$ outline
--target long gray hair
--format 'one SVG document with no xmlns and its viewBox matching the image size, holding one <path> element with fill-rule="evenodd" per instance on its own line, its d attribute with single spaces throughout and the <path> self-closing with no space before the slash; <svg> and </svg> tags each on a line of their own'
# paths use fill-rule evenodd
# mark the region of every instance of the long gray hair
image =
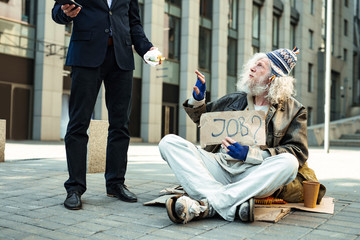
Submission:
<svg viewBox="0 0 360 240">
<path fill-rule="evenodd" d="M 281 77 L 276 77 L 268 84 L 264 86 L 264 91 L 268 91 L 266 97 L 270 103 L 274 104 L 278 104 L 282 101 L 284 101 L 292 96 L 295 96 L 295 88 L 294 90 L 295 79 L 291 76 L 285 76 Z M 252 92 L 249 88 L 250 84 L 250 80 L 249 75 L 251 72 L 251 67 L 253 67 L 258 60 L 262 59 L 267 57 L 265 53 L 256 53 L 253 57 L 249 59 L 247 63 L 244 65 L 242 73 L 239 78 L 237 84 L 237 90 L 247 92 L 245 93 L 251 94 Z M 268 72 L 265 76 L 268 80 L 271 76 L 270 60 L 269 63 L 269 68 Z"/>
</svg>

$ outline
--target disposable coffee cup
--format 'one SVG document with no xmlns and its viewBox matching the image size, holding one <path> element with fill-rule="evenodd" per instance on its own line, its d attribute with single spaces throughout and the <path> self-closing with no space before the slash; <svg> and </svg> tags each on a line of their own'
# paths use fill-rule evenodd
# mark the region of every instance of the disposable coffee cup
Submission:
<svg viewBox="0 0 360 240">
<path fill-rule="evenodd" d="M 315 181 L 303 181 L 304 199 L 304 206 L 310 208 L 315 208 L 319 191 L 320 183 Z"/>
</svg>

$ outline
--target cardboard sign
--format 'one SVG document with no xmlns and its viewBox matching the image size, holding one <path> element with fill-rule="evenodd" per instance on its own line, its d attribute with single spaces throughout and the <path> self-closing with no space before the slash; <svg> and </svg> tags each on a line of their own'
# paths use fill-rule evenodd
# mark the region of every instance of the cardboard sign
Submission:
<svg viewBox="0 0 360 240">
<path fill-rule="evenodd" d="M 265 145 L 265 113 L 262 111 L 226 111 L 224 112 L 217 112 L 205 113 L 201 115 L 200 122 L 200 143 L 202 147 L 207 146 L 205 145 L 221 144 L 221 141 L 226 137 L 230 137 L 241 144 L 250 146 L 257 145 Z"/>
</svg>

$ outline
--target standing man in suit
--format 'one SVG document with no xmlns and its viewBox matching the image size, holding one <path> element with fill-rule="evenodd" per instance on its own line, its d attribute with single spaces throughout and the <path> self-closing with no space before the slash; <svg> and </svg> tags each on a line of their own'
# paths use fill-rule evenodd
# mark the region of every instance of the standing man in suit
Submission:
<svg viewBox="0 0 360 240">
<path fill-rule="evenodd" d="M 104 80 L 106 105 L 108 110 L 109 127 L 108 132 L 105 175 L 107 195 L 128 202 L 137 202 L 137 196 L 129 190 L 124 183 L 127 164 L 127 154 L 130 138 L 128 130 L 128 126 L 131 103 L 132 82 L 134 66 L 132 44 L 141 58 L 146 53 L 155 49 L 145 35 L 140 21 L 138 0 L 76 0 L 82 7 L 67 4 L 63 5 L 55 3 L 52 12 L 52 17 L 55 22 L 61 24 L 73 23 L 73 30 L 65 64 L 72 67 L 71 75 L 72 79 L 71 92 L 69 104 L 69 121 L 65 141 L 69 178 L 64 185 L 68 194 L 63 206 L 74 211 L 82 207 L 81 196 L 86 190 L 86 166 L 88 137 L 87 131 L 96 100 L 102 82 Z"/>
</svg>

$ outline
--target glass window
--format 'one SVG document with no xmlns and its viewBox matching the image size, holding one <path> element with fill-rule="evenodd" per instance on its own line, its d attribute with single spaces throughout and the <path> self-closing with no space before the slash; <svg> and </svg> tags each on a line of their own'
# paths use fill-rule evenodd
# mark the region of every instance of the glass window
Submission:
<svg viewBox="0 0 360 240">
<path fill-rule="evenodd" d="M 229 6 L 228 23 L 228 27 L 231 29 L 237 30 L 237 20 L 238 4 L 238 0 L 229 0 Z"/>
<path fill-rule="evenodd" d="M 279 47 L 279 22 L 280 16 L 276 15 L 274 15 L 273 18 L 273 27 L 272 40 L 272 44 L 273 50 L 278 49 Z"/>
<path fill-rule="evenodd" d="M 308 66 L 308 92 L 313 92 L 314 85 L 313 76 L 313 64 L 309 63 Z"/>
<path fill-rule="evenodd" d="M 229 36 L 228 41 L 228 48 L 227 67 L 227 74 L 236 77 L 237 73 L 237 39 L 231 38 Z"/>
<path fill-rule="evenodd" d="M 199 39 L 199 68 L 205 69 L 210 71 L 211 67 L 211 30 L 205 28 L 200 26 Z"/>
<path fill-rule="evenodd" d="M 311 30 L 309 30 L 309 48 L 312 49 L 313 49 L 313 31 Z"/>
<path fill-rule="evenodd" d="M 343 52 L 344 56 L 343 57 L 344 61 L 347 61 L 347 49 L 344 49 L 344 54 Z"/>
<path fill-rule="evenodd" d="M 260 6 L 256 4 L 253 4 L 252 21 L 252 43 L 253 51 L 254 53 L 259 52 L 260 44 Z"/>
<path fill-rule="evenodd" d="M 295 47 L 296 45 L 296 25 L 292 24 L 290 26 L 290 45 L 291 47 Z"/>
<path fill-rule="evenodd" d="M 259 6 L 255 4 L 253 6 L 252 24 L 252 35 L 253 39 L 259 39 L 260 37 L 260 6 Z"/>
<path fill-rule="evenodd" d="M 31 22 L 29 21 L 30 13 L 30 0 L 22 0 L 22 21 L 27 22 Z"/>
<path fill-rule="evenodd" d="M 347 36 L 348 36 L 348 21 L 346 20 L 344 20 L 344 35 Z"/>
<path fill-rule="evenodd" d="M 290 0 L 290 3 L 291 7 L 295 8 L 296 6 L 296 1 L 294 0 Z"/>
<path fill-rule="evenodd" d="M 348 7 L 348 0 L 344 0 L 344 3 L 345 7 Z"/>
<path fill-rule="evenodd" d="M 180 33 L 181 25 L 180 27 L 181 22 L 180 18 L 171 15 L 165 14 L 165 25 L 164 44 L 164 48 L 165 46 L 164 53 L 166 58 L 180 60 Z"/>
<path fill-rule="evenodd" d="M 314 15 L 314 0 L 310 0 L 310 14 L 313 15 Z"/>
<path fill-rule="evenodd" d="M 165 0 L 165 2 L 167 2 L 171 4 L 175 5 L 179 7 L 181 7 L 181 0 Z"/>
<path fill-rule="evenodd" d="M 207 18 L 211 20 L 212 18 L 212 0 L 200 0 L 200 16 L 203 17 Z"/>
</svg>

